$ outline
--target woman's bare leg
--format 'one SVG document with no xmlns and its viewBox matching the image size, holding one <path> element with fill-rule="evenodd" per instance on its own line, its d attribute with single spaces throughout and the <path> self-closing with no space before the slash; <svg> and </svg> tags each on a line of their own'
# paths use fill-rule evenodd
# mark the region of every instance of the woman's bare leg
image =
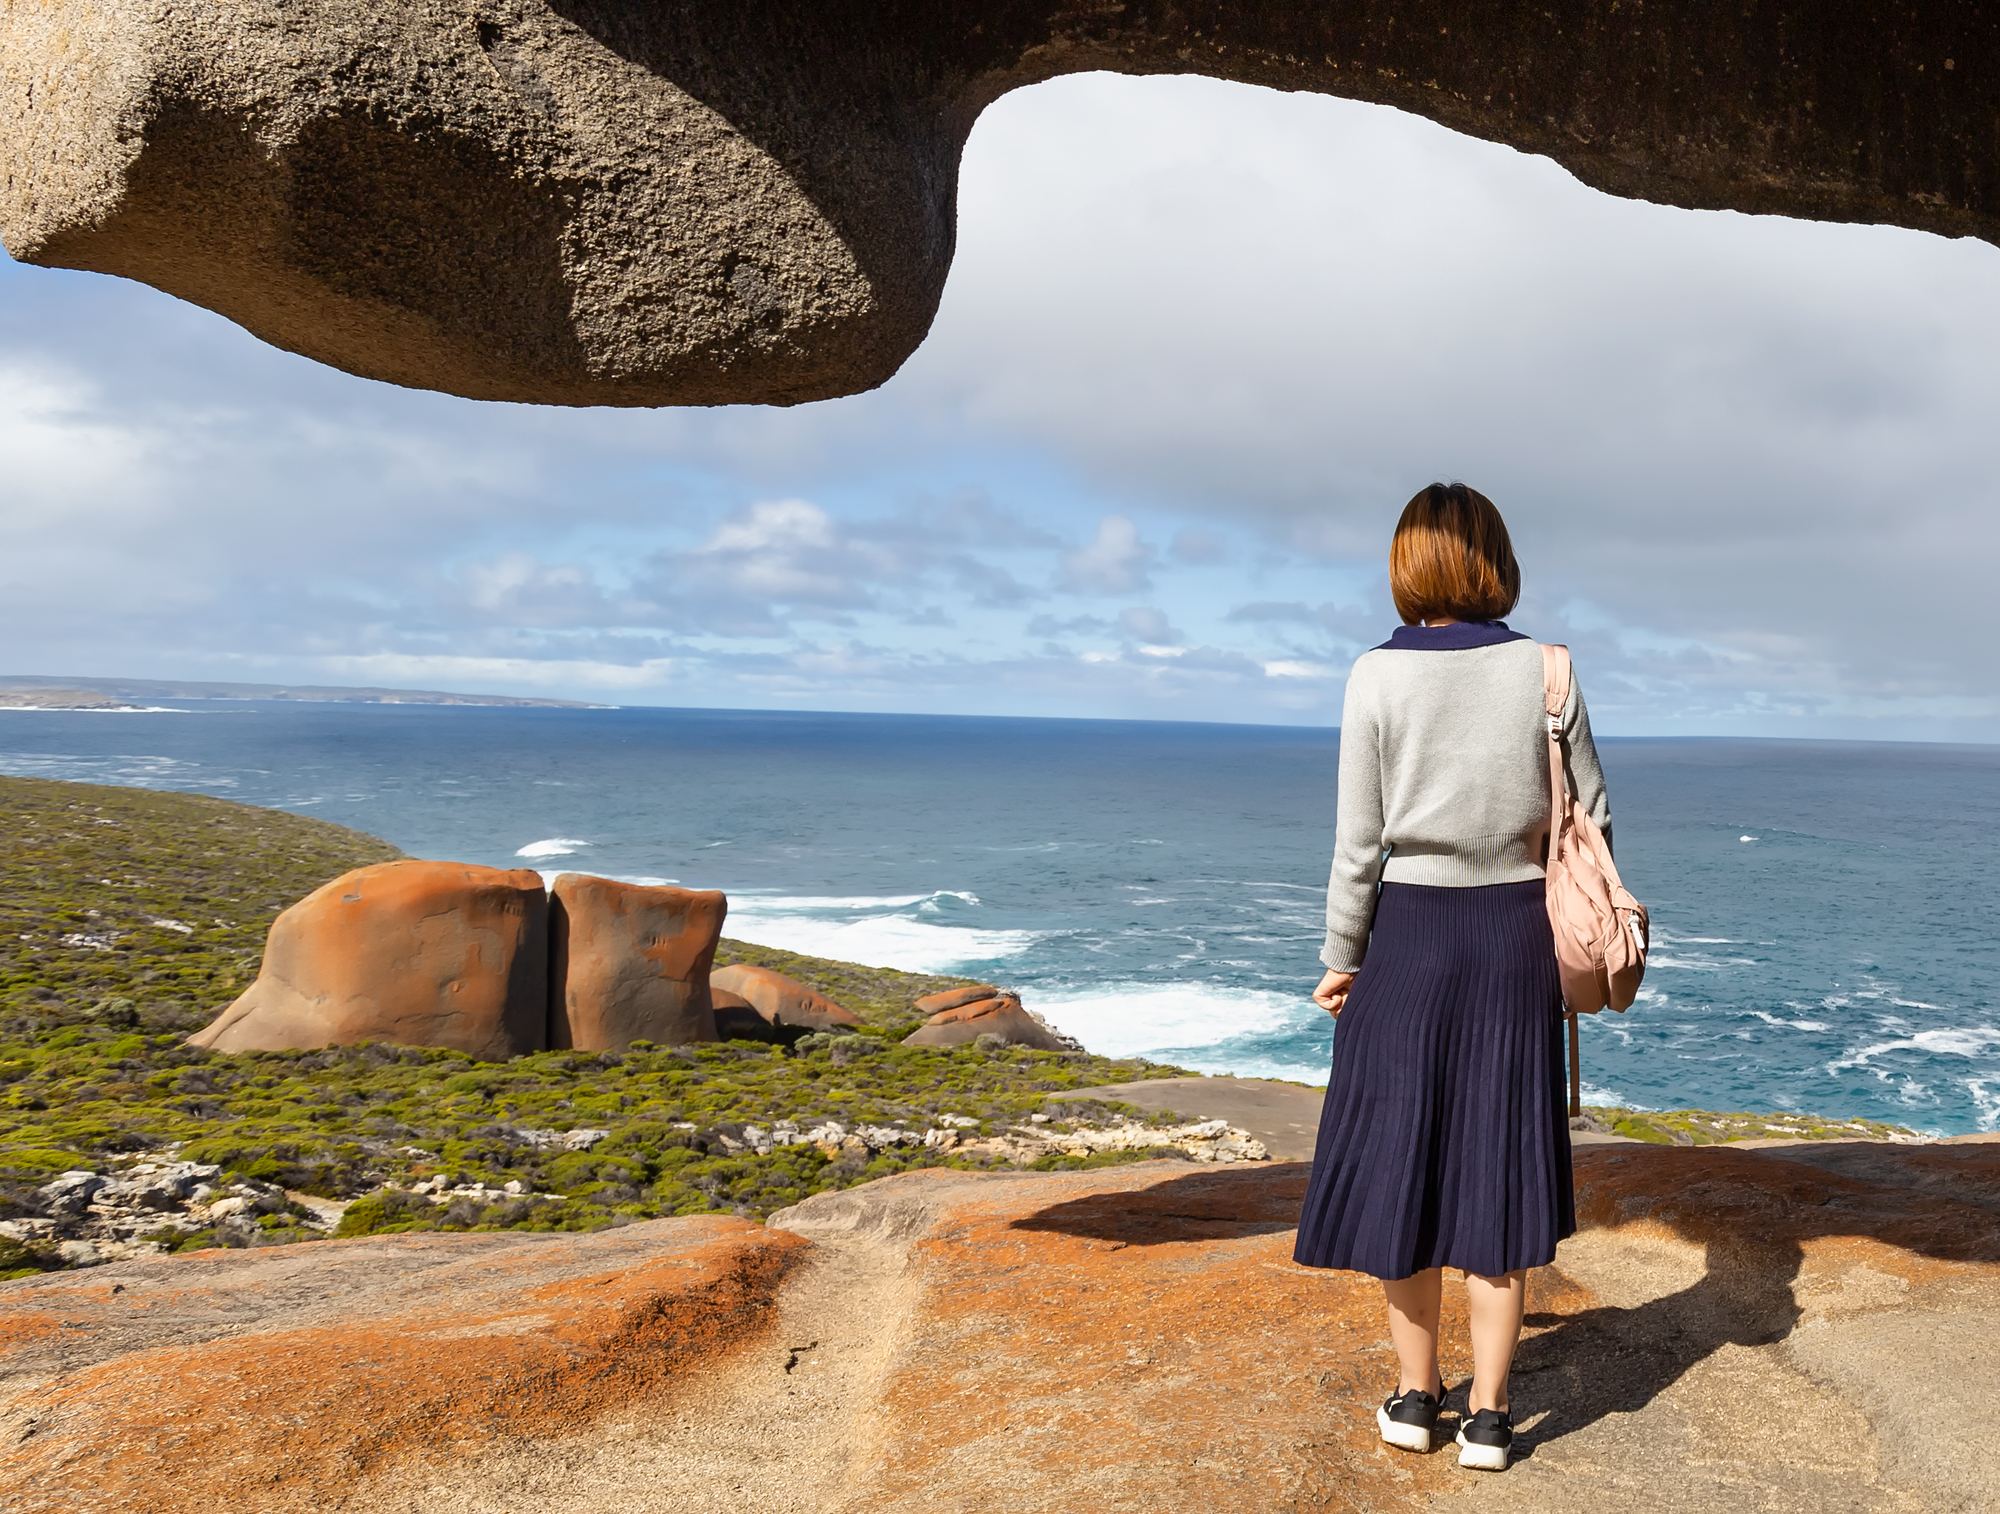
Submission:
<svg viewBox="0 0 2000 1514">
<path fill-rule="evenodd" d="M 1417 1390 L 1441 1396 L 1442 1384 L 1438 1369 L 1436 1341 L 1441 1299 L 1441 1269 L 1432 1268 L 1405 1279 L 1384 1282 L 1391 1336 L 1399 1358 L 1401 1375 L 1397 1392 Z"/>
<path fill-rule="evenodd" d="M 1468 1413 L 1490 1408 L 1505 1411 L 1509 1408 L 1508 1377 L 1524 1316 L 1526 1270 L 1518 1270 L 1493 1279 L 1467 1273 L 1466 1279 L 1474 1360 L 1474 1377 L 1468 1400 Z"/>
</svg>

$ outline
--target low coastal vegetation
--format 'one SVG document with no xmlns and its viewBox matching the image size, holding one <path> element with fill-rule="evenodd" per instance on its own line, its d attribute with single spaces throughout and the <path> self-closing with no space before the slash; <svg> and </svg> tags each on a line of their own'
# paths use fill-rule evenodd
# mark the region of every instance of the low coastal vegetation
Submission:
<svg viewBox="0 0 2000 1514">
<path fill-rule="evenodd" d="M 1715 1113 L 1689 1110 L 1643 1111 L 1619 1107 L 1591 1107 L 1583 1116 L 1584 1128 L 1654 1144 L 1673 1145 L 1708 1145 L 1750 1140 L 1837 1140 L 1912 1141 L 1922 1139 L 1915 1131 L 1879 1122 L 1856 1120 L 1839 1121 L 1803 1114 Z"/>
<path fill-rule="evenodd" d="M 118 1173 L 179 1163 L 232 1203 L 212 1225 L 167 1214 L 129 1239 L 166 1249 L 266 1243 L 403 1229 L 580 1229 L 666 1215 L 719 1211 L 759 1217 L 810 1194 L 916 1166 L 982 1167 L 1019 1160 L 993 1140 L 1009 1130 L 1128 1119 L 1165 1128 L 1173 1117 L 1059 1097 L 1065 1092 L 1183 1071 L 1142 1061 L 988 1046 L 935 1050 L 898 1044 L 920 1020 L 913 999 L 972 980 L 864 968 L 727 940 L 717 958 L 774 967 L 843 1002 L 866 1022 L 857 1034 L 596 1053 L 553 1051 L 492 1064 L 447 1051 L 375 1045 L 304 1052 L 212 1053 L 183 1042 L 255 977 L 270 918 L 332 875 L 401 854 L 379 840 L 314 820 L 197 796 L 0 777 L 10 888 L 0 907 L 0 1221 L 33 1220 L 48 1208 L 37 1192 L 65 1172 Z M 0 1274 L 60 1264 L 60 1251 L 0 1236 Z M 1083 1155 L 1047 1154 L 1030 1166 L 1085 1166 L 1155 1154 L 1143 1147 Z"/>
</svg>

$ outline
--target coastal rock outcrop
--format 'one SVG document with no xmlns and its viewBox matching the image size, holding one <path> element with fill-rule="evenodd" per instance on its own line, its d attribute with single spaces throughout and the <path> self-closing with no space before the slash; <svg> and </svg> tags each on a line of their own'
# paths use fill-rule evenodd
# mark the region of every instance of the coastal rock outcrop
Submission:
<svg viewBox="0 0 2000 1514">
<path fill-rule="evenodd" d="M 770 1023 L 741 995 L 714 986 L 711 981 L 711 998 L 714 1022 L 718 1037 L 725 1040 L 739 1038 L 762 1039 L 770 1029 Z"/>
<path fill-rule="evenodd" d="M 994 985 L 977 984 L 946 990 L 918 998 L 913 1001 L 912 1008 L 921 1015 L 928 1016 L 1000 996 L 1002 991 Z"/>
<path fill-rule="evenodd" d="M 370 1041 L 448 1048 L 493 1061 L 546 1048 L 548 1021 L 548 908 L 541 877 L 531 870 L 504 870 L 459 863 L 411 860 L 377 864 L 342 875 L 282 912 L 272 924 L 258 978 L 190 1043 L 222 1051 L 298 1049 Z"/>
<path fill-rule="evenodd" d="M 710 969 L 728 907 L 724 893 L 628 883 L 566 872 L 550 885 L 550 953 L 551 979 L 549 1045 L 553 1048 L 623 1051 L 636 1039 L 664 1045 L 714 1041 L 718 1034 L 710 996 Z"/>
<path fill-rule="evenodd" d="M 858 1028 L 863 1022 L 850 1011 L 812 989 L 774 970 L 741 963 L 714 969 L 710 976 L 712 986 L 751 1008 L 769 1024 L 827 1032 Z"/>
<path fill-rule="evenodd" d="M 270 342 L 358 374 L 477 398 L 577 405 L 794 403 L 856 392 L 887 380 L 927 333 L 953 257 L 959 155 L 981 110 L 1006 92 L 1066 73 L 1190 74 L 1377 102 L 1552 159 L 1597 189 L 1677 205 L 1897 225 L 2000 241 L 2000 87 L 1990 15 L 1974 0 L 1912 0 L 1886 9 L 1789 0 L 1732 9 L 1569 1 L 1442 9 L 1309 3 L 1074 6 L 1049 0 L 988 0 L 948 7 L 767 0 L 658 7 L 576 0 L 507 0 L 476 12 L 399 0 L 245 0 L 226 6 L 127 6 L 84 0 L 0 4 L 0 129 L 10 160 L 0 191 L 0 236 L 17 259 L 133 277 L 224 314 Z"/>
<path fill-rule="evenodd" d="M 1992 1508 L 2000 1485 L 1979 1438 L 1962 1433 L 1965 1390 L 2000 1374 L 2000 1234 L 1995 1210 L 1936 1190 L 1937 1174 L 2000 1168 L 2000 1146 L 1979 1146 L 1943 1165 L 1868 1152 L 1866 1180 L 1774 1153 L 1630 1145 L 1578 1151 L 1579 1232 L 1532 1278 L 1513 1388 L 1522 1457 L 1503 1480 L 1381 1446 L 1372 1415 L 1393 1369 L 1373 1280 L 1290 1262 L 1304 1165 L 1145 1163 L 1077 1173 L 918 1171 L 807 1199 L 761 1228 L 723 1216 L 659 1221 L 586 1235 L 420 1234 L 117 1263 L 0 1288 L 0 1476 L 20 1514 L 179 1513 L 238 1506 L 251 1485 L 261 1511 L 395 1508 L 412 1514 L 587 1513 L 631 1506 L 634 1488 L 672 1490 L 661 1506 L 690 1514 L 784 1507 L 838 1514 L 1049 1514 L 1078 1508 L 1548 1514 L 1627 1504 L 1640 1486 L 1651 1508 L 1891 1514 Z M 1468 1369 L 1462 1290 L 1445 1289 L 1443 1366 L 1457 1404 Z"/>
<path fill-rule="evenodd" d="M 925 1025 L 904 1039 L 904 1044 L 942 1048 L 970 1044 L 983 1035 L 993 1035 L 1010 1044 L 1055 1051 L 1070 1049 L 1059 1036 L 1024 1008 L 1016 995 L 1003 994 L 947 1008 L 932 1015 Z"/>
</svg>

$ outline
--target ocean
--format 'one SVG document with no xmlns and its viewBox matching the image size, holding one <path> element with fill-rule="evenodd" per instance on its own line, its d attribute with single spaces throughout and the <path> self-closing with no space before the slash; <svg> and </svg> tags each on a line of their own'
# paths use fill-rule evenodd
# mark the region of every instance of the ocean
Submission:
<svg viewBox="0 0 2000 1514">
<path fill-rule="evenodd" d="M 1335 1027 L 1311 1002 L 1334 814 L 1337 732 L 1325 728 L 633 708 L 610 710 L 174 701 L 149 713 L 0 711 L 0 772 L 200 792 L 320 817 L 377 834 L 415 855 L 725 889 L 731 936 L 875 965 L 992 977 L 1094 1051 L 1323 1084 Z M 1585 1097 L 1592 1103 L 1866 1117 L 1946 1135 L 2000 1127 L 1999 747 L 1676 738 L 1603 741 L 1621 871 L 1652 912 L 1655 951 L 1639 1004 L 1583 1023 Z"/>
</svg>

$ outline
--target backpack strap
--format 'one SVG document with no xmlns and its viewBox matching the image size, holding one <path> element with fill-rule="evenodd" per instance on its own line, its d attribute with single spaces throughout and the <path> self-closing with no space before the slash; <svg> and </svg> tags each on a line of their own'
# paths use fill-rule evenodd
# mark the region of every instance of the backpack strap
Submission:
<svg viewBox="0 0 2000 1514">
<path fill-rule="evenodd" d="M 1550 860 L 1553 864 L 1564 814 L 1566 785 L 1561 749 L 1562 722 L 1569 698 L 1572 674 L 1567 646 L 1543 644 L 1541 650 L 1543 663 L 1546 727 L 1549 738 L 1551 790 Z M 1579 1022 L 1576 1012 L 1566 1009 L 1569 1073 L 1568 1115 L 1573 1119 L 1581 1114 Z"/>
<path fill-rule="evenodd" d="M 1542 645 L 1540 649 L 1543 663 L 1546 728 L 1550 743 L 1551 813 L 1550 847 L 1553 854 L 1565 807 L 1566 782 L 1561 750 L 1562 722 L 1569 698 L 1571 686 L 1571 665 L 1567 647 L 1562 645 Z"/>
<path fill-rule="evenodd" d="M 1544 676 L 1545 714 L 1560 722 L 1565 712 L 1569 697 L 1572 673 L 1568 647 L 1558 644 L 1544 644 L 1541 648 Z"/>
</svg>

